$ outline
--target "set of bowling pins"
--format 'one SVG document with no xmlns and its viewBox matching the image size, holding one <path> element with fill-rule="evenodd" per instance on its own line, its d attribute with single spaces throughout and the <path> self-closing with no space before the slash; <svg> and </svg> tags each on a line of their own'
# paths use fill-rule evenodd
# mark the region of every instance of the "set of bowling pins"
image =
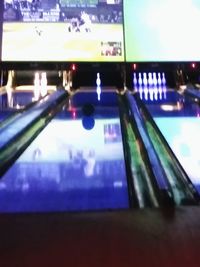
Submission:
<svg viewBox="0 0 200 267">
<path fill-rule="evenodd" d="M 139 92 L 141 100 L 142 99 L 149 100 L 149 99 L 153 101 L 154 100 L 163 99 L 161 98 L 166 98 L 166 79 L 165 74 L 163 71 L 162 73 L 158 72 L 159 73 L 153 72 L 154 73 L 150 72 L 146 73 L 146 72 L 141 73 L 141 72 L 138 73 L 134 72 L 133 75 L 133 84 L 134 90 Z"/>
<path fill-rule="evenodd" d="M 46 72 L 36 72 L 34 76 L 34 101 L 37 101 L 40 97 L 44 97 L 47 93 L 47 77 Z"/>
</svg>

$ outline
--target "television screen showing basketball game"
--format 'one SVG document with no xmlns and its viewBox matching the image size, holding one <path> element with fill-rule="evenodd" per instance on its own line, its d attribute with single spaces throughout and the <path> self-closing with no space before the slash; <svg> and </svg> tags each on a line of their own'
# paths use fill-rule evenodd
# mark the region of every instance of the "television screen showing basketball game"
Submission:
<svg viewBox="0 0 200 267">
<path fill-rule="evenodd" d="M 124 0 L 124 17 L 126 52 L 126 62 L 154 62 L 167 61 L 165 62 L 174 61 L 200 61 L 200 35 L 198 34 L 200 22 L 200 1 L 196 0 L 153 0 L 155 1 L 147 0 Z"/>
<path fill-rule="evenodd" d="M 122 0 L 28 0 L 24 1 L 20 0 L 4 0 L 3 11 L 2 55 L 2 61 L 63 61 L 110 62 L 119 62 L 124 60 L 123 25 L 123 7 Z"/>
</svg>

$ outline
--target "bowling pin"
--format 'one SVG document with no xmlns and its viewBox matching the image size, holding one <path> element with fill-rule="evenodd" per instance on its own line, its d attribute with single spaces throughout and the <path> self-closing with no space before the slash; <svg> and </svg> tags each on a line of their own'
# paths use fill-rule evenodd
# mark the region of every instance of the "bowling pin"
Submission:
<svg viewBox="0 0 200 267">
<path fill-rule="evenodd" d="M 97 73 L 96 84 L 97 87 L 100 87 L 101 85 L 100 73 Z"/>
<path fill-rule="evenodd" d="M 148 76 L 148 84 L 150 88 L 153 84 L 152 72 L 151 74 L 149 71 Z"/>
<path fill-rule="evenodd" d="M 144 71 L 143 76 L 143 85 L 146 86 L 147 86 L 148 82 L 147 79 L 147 75 Z"/>
<path fill-rule="evenodd" d="M 42 72 L 41 77 L 41 84 L 40 88 L 41 88 L 40 92 L 42 97 L 44 97 L 47 93 L 47 81 L 46 72 Z"/>
<path fill-rule="evenodd" d="M 34 82 L 34 96 L 33 100 L 36 101 L 39 99 L 40 95 L 40 82 L 39 73 L 37 72 L 35 73 Z"/>
<path fill-rule="evenodd" d="M 142 77 L 141 73 L 139 73 L 138 80 L 139 87 L 140 86 L 142 86 Z"/>
<path fill-rule="evenodd" d="M 157 79 L 155 71 L 153 74 L 153 84 L 156 88 L 157 84 Z"/>
<path fill-rule="evenodd" d="M 137 87 L 137 83 L 138 85 L 137 81 L 137 77 L 135 71 L 133 74 L 133 84 L 134 88 Z"/>
<path fill-rule="evenodd" d="M 7 99 L 7 103 L 8 107 L 12 108 L 13 106 L 13 89 L 11 87 L 7 86 L 6 87 Z"/>
<path fill-rule="evenodd" d="M 13 107 L 13 93 L 12 95 L 13 89 L 13 83 L 14 71 L 8 71 L 8 78 L 7 83 L 5 87 L 7 94 L 7 103 L 8 107 Z"/>
<path fill-rule="evenodd" d="M 161 79 L 161 75 L 159 71 L 158 75 L 158 79 L 157 82 L 158 80 L 158 85 L 161 85 L 162 83 Z"/>
</svg>

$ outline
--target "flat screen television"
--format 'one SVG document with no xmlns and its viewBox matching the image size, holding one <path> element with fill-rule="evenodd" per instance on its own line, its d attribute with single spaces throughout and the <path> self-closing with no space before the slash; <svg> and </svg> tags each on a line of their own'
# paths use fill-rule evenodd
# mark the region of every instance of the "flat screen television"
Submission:
<svg viewBox="0 0 200 267">
<path fill-rule="evenodd" d="M 124 0 L 124 18 L 126 62 L 173 62 L 182 61 L 180 62 L 196 61 L 200 61 L 200 35 L 198 34 L 200 22 L 200 1 L 196 0 L 153 0 L 155 1 L 147 0 Z"/>
<path fill-rule="evenodd" d="M 27 61 L 48 62 L 64 62 L 68 61 L 79 62 L 119 62 L 124 61 L 123 12 L 123 7 L 122 0 L 32 0 L 22 1 L 18 0 L 12 1 L 8 0 L 4 0 L 2 7 L 3 8 L 2 43 L 2 61 L 29 62 Z"/>
</svg>

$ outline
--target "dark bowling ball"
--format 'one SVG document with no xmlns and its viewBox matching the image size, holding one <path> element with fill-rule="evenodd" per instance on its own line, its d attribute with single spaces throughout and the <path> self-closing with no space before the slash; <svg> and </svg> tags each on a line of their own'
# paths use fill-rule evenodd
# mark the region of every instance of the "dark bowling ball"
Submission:
<svg viewBox="0 0 200 267">
<path fill-rule="evenodd" d="M 93 105 L 88 103 L 89 104 L 85 104 L 82 108 L 82 111 L 84 116 L 89 116 L 93 115 L 93 114 L 95 110 L 94 106 Z"/>
</svg>

